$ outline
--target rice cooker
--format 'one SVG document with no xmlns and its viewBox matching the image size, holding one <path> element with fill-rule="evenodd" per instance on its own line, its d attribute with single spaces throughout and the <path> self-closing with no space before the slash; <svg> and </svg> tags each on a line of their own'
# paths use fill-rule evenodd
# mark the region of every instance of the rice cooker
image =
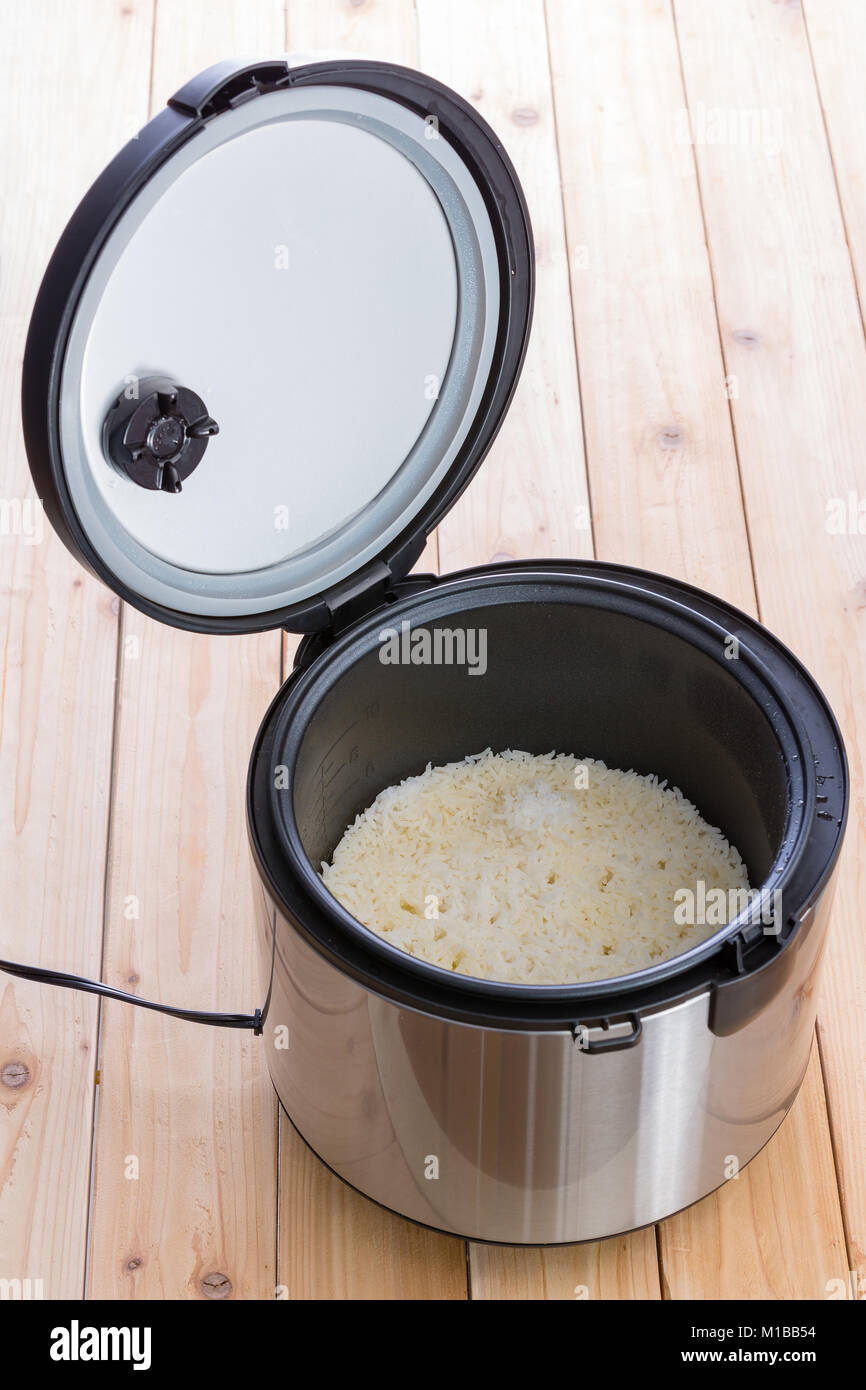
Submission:
<svg viewBox="0 0 866 1390">
<path fill-rule="evenodd" d="M 261 1032 L 278 1097 L 304 1141 L 336 1174 L 371 1199 L 421 1224 L 476 1240 L 534 1244 L 590 1241 L 656 1222 L 717 1188 L 766 1145 L 796 1097 L 812 1048 L 819 971 L 849 794 L 841 734 L 820 689 L 792 654 L 755 620 L 687 584 L 627 566 L 561 559 L 493 564 L 442 576 L 412 572 L 428 536 L 473 477 L 503 421 L 525 354 L 533 300 L 533 246 L 524 195 L 499 139 L 468 103 L 426 75 L 384 62 L 304 57 L 217 65 L 189 81 L 107 167 L 76 210 L 51 259 L 33 313 L 24 361 L 23 418 L 32 476 L 54 528 L 82 565 L 146 615 L 193 632 L 232 634 L 283 628 L 303 635 L 292 672 L 265 715 L 251 755 L 247 792 L 264 1006 L 252 1017 L 172 1012 Z M 400 951 L 356 921 L 326 889 L 318 872 L 351 821 L 388 784 L 486 748 L 570 753 L 669 779 L 742 853 L 754 892 L 738 915 L 676 957 L 625 976 L 557 987 L 504 983 L 453 974 Z M 126 998 L 105 984 L 31 969 L 30 975 Z M 485 669 L 473 669 L 465 657 L 468 635 L 484 634 Z M 405 639 L 405 660 L 383 661 L 384 635 Z"/>
</svg>

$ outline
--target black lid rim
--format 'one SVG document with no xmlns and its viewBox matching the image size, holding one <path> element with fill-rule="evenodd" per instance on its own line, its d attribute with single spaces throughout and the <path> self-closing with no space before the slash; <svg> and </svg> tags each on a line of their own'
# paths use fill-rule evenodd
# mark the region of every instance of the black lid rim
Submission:
<svg viewBox="0 0 866 1390">
<path fill-rule="evenodd" d="M 59 389 L 70 329 L 88 276 L 113 226 L 157 169 L 204 125 L 242 95 L 253 96 L 288 87 L 332 84 L 362 88 L 403 104 L 423 116 L 436 116 L 441 136 L 454 145 L 478 185 L 491 222 L 500 270 L 500 325 L 487 384 L 477 412 L 451 470 L 409 526 L 364 568 L 374 574 L 384 569 L 395 580 L 406 574 L 423 549 L 426 537 L 462 493 L 486 455 L 500 427 L 517 383 L 528 343 L 534 294 L 534 254 L 528 210 L 516 173 L 497 136 L 473 107 L 444 85 L 412 69 L 382 62 L 336 59 L 289 68 L 285 62 L 219 64 L 194 78 L 124 147 L 93 184 L 71 218 L 52 255 L 34 305 L 25 350 L 22 382 L 22 413 L 26 450 L 34 483 L 53 528 L 77 560 L 129 604 L 152 618 L 185 630 L 213 634 L 250 633 L 282 628 L 305 634 L 327 628 L 346 581 L 314 598 L 261 613 L 209 617 L 170 609 L 143 597 L 113 574 L 91 544 L 77 516 L 66 484 L 59 442 Z"/>
<path fill-rule="evenodd" d="M 630 976 L 570 985 L 529 986 L 458 976 L 406 955 L 362 926 L 320 885 L 311 892 L 309 878 L 298 871 L 298 851 L 288 846 L 284 827 L 275 815 L 272 779 L 258 770 L 271 764 L 265 753 L 280 739 L 280 761 L 285 760 L 284 727 L 321 671 L 354 642 L 367 620 L 360 620 L 308 668 L 295 671 L 273 701 L 260 728 L 251 755 L 247 787 L 248 829 L 254 860 L 271 897 L 313 948 L 368 988 L 416 1007 L 476 1023 L 493 1013 L 504 1027 L 563 1027 L 563 1019 L 598 1017 L 663 1008 L 730 979 L 729 944 L 744 924 L 738 919 L 689 952 Z M 834 869 L 843 839 L 849 802 L 848 765 L 840 731 L 825 697 L 801 663 L 756 620 L 696 588 L 653 573 L 620 565 L 569 561 L 530 561 L 484 566 L 446 576 L 431 589 L 388 608 L 389 615 L 418 606 L 432 596 L 466 592 L 476 601 L 480 588 L 489 585 L 544 585 L 561 579 L 600 584 L 598 597 L 616 607 L 638 594 L 656 604 L 660 623 L 668 629 L 684 622 L 684 628 L 746 631 L 753 645 L 746 653 L 754 675 L 788 722 L 804 779 L 805 804 L 798 824 L 786 827 L 787 850 L 778 856 L 767 882 L 782 887 L 785 921 L 799 923 L 820 896 Z M 838 821 L 833 842 L 827 821 L 816 822 L 813 750 L 835 766 L 839 775 Z M 763 940 L 744 979 L 783 954 L 799 934 L 796 924 L 782 942 Z M 815 846 L 815 825 L 824 831 L 823 848 Z M 737 677 L 747 668 L 737 663 Z"/>
</svg>

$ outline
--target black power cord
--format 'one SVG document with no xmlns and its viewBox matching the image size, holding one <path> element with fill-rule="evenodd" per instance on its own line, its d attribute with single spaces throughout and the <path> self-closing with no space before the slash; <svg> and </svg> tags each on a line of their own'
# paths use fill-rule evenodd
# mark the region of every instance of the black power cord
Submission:
<svg viewBox="0 0 866 1390">
<path fill-rule="evenodd" d="M 0 959 L 0 971 L 24 979 L 94 994 L 158 1012 L 191 1022 L 221 1027 L 252 1030 L 257 1037 L 263 1032 L 263 1012 L 258 1008 L 253 1015 L 233 1014 L 192 1010 L 161 1004 L 115 988 L 97 980 L 33 966 L 28 966 Z"/>
</svg>

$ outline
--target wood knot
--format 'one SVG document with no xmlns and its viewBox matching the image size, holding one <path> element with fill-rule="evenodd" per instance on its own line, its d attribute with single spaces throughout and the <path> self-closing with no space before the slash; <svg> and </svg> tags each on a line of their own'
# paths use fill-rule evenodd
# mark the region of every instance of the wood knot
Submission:
<svg viewBox="0 0 866 1390">
<path fill-rule="evenodd" d="M 11 1089 L 21 1089 L 29 1084 L 31 1077 L 30 1069 L 22 1061 L 11 1061 L 4 1064 L 0 1070 L 0 1082 Z"/>
<path fill-rule="evenodd" d="M 507 552 L 496 552 L 492 557 L 492 563 L 506 562 L 510 562 L 514 560 L 514 556 Z"/>
<path fill-rule="evenodd" d="M 522 127 L 528 127 L 537 123 L 539 118 L 538 112 L 534 108 L 528 107 L 516 108 L 512 113 L 512 119 L 515 124 Z"/>
<path fill-rule="evenodd" d="M 662 449 L 668 450 L 672 450 L 680 448 L 685 440 L 682 431 L 675 427 L 667 427 L 661 431 L 659 438 L 659 442 Z"/>
<path fill-rule="evenodd" d="M 137 974 L 133 973 L 127 977 L 127 983 L 130 985 L 138 985 L 140 977 Z"/>
<path fill-rule="evenodd" d="M 129 1259 L 126 1265 L 127 1271 L 133 1272 L 142 1266 L 144 1260 L 140 1257 L 134 1257 Z"/>
<path fill-rule="evenodd" d="M 738 344 L 747 348 L 752 349 L 758 346 L 760 341 L 760 335 L 753 330 L 743 329 L 733 330 L 732 337 Z"/>
<path fill-rule="evenodd" d="M 200 1286 L 204 1295 L 211 1299 L 225 1299 L 231 1295 L 233 1287 L 229 1278 L 222 1273 L 217 1272 L 206 1275 L 202 1278 Z"/>
</svg>

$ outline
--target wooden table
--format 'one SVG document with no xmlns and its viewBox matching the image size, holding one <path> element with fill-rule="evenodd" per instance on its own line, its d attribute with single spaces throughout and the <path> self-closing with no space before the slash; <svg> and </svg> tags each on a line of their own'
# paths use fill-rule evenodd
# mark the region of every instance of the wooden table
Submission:
<svg viewBox="0 0 866 1390">
<path fill-rule="evenodd" d="M 3 10 L 0 449 L 2 653 L 0 736 L 0 953 L 104 977 L 114 985 L 198 1008 L 252 1009 L 257 996 L 242 793 L 251 739 L 292 654 L 276 633 L 240 639 L 193 637 L 149 622 L 83 573 L 51 533 L 39 544 L 16 528 L 13 500 L 33 497 L 19 426 L 19 373 L 30 307 L 49 252 L 76 202 L 112 154 L 188 76 L 221 57 L 329 47 L 418 65 L 466 94 L 501 134 L 525 186 L 536 234 L 539 291 L 530 353 L 509 419 L 480 474 L 434 538 L 423 563 L 449 569 L 502 557 L 593 555 L 673 573 L 759 614 L 816 672 L 846 730 L 855 788 L 810 1070 L 792 1113 L 764 1152 L 721 1192 L 655 1228 L 610 1241 L 545 1251 L 469 1246 L 393 1218 L 340 1184 L 306 1151 L 277 1107 L 257 1040 L 0 977 L 0 1278 L 41 1279 L 46 1297 L 425 1298 L 823 1298 L 866 1276 L 866 944 L 859 917 L 866 846 L 856 715 L 866 693 L 866 356 L 861 298 L 866 288 L 866 7 L 861 0 L 674 0 L 334 0 L 198 0 L 33 0 Z"/>
</svg>

